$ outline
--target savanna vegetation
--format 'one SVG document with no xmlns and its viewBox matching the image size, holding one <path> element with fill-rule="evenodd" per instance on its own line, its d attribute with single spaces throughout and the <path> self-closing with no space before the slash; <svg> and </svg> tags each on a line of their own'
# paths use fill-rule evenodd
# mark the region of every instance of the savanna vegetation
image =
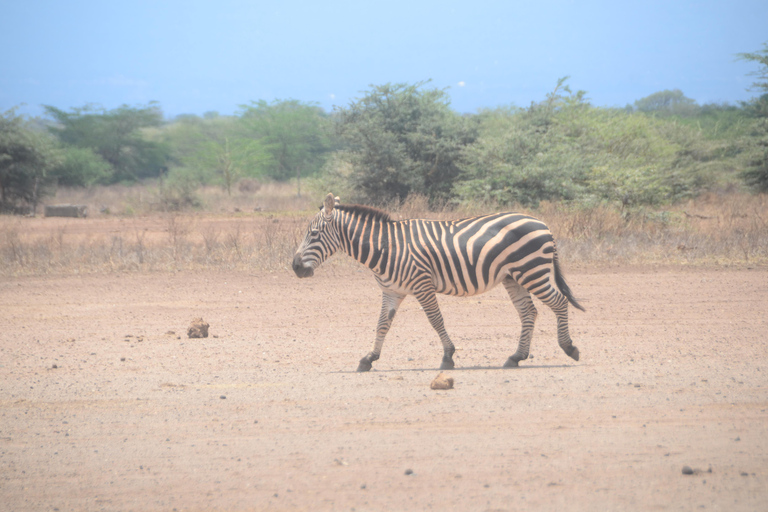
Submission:
<svg viewBox="0 0 768 512">
<path fill-rule="evenodd" d="M 107 110 L 92 104 L 66 111 L 46 105 L 44 118 L 28 119 L 11 110 L 0 115 L 0 210 L 7 213 L 37 213 L 42 202 L 76 202 L 89 204 L 92 216 L 132 220 L 135 226 L 82 259 L 65 252 L 65 231 L 36 238 L 13 217 L 4 217 L 0 229 L 0 258 L 5 273 L 56 271 L 78 260 L 82 270 L 101 268 L 149 268 L 221 263 L 269 268 L 280 266 L 294 244 L 303 217 L 329 189 L 348 202 L 364 202 L 408 214 L 452 216 L 494 209 L 524 209 L 546 219 L 579 259 L 667 260 L 694 261 L 765 261 L 768 257 L 768 57 L 768 42 L 761 50 L 736 56 L 756 65 L 753 100 L 736 105 L 699 104 L 679 90 L 661 90 L 620 109 L 592 106 L 586 91 L 572 91 L 565 77 L 544 98 L 525 107 L 502 106 L 467 115 L 452 110 L 448 91 L 431 87 L 429 83 L 373 85 L 351 104 L 327 112 L 316 105 L 295 100 L 253 101 L 229 117 L 215 112 L 165 119 L 158 103 Z M 192 236 L 204 215 L 219 214 L 224 209 L 267 229 L 259 234 L 208 232 Z M 150 236 L 144 239 L 141 216 L 160 214 L 167 233 L 175 233 L 169 245 L 152 256 Z M 274 261 L 247 248 L 272 244 L 282 236 Z"/>
</svg>

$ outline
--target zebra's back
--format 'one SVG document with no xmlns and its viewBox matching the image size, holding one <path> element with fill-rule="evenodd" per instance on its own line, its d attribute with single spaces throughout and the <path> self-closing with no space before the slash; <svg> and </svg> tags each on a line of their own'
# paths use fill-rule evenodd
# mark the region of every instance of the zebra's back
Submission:
<svg viewBox="0 0 768 512">
<path fill-rule="evenodd" d="M 467 296 L 483 293 L 497 285 L 510 274 L 517 280 L 524 279 L 530 271 L 540 271 L 547 268 L 553 271 L 554 240 L 551 233 L 544 223 L 532 217 L 516 213 L 498 213 L 454 221 L 440 221 L 415 219 L 400 223 L 406 233 L 400 240 L 407 241 L 410 258 L 417 265 L 433 274 L 437 293 Z"/>
</svg>

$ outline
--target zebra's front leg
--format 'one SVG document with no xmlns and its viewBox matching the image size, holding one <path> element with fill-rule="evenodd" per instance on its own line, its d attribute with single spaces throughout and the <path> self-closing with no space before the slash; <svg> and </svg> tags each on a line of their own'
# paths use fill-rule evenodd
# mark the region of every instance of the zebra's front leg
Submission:
<svg viewBox="0 0 768 512">
<path fill-rule="evenodd" d="M 511 368 L 518 367 L 519 361 L 527 359 L 529 355 L 531 340 L 536 319 L 538 314 L 529 292 L 522 286 L 510 277 L 504 279 L 503 284 L 519 315 L 522 326 L 518 346 L 516 352 L 508 358 L 504 365 L 505 368 Z"/>
<path fill-rule="evenodd" d="M 415 294 L 421 306 L 425 312 L 432 326 L 438 334 L 444 349 L 444 353 L 440 367 L 440 369 L 450 369 L 454 368 L 453 356 L 455 348 L 445 329 L 443 319 L 438 305 L 436 296 L 433 285 L 428 287 L 424 290 L 421 290 Z"/>
<path fill-rule="evenodd" d="M 362 358 L 357 369 L 358 372 L 365 372 L 371 370 L 373 362 L 379 359 L 384 340 L 396 313 L 405 296 L 401 295 L 385 290 L 383 293 L 382 306 L 377 328 L 376 337 L 372 351 Z"/>
</svg>

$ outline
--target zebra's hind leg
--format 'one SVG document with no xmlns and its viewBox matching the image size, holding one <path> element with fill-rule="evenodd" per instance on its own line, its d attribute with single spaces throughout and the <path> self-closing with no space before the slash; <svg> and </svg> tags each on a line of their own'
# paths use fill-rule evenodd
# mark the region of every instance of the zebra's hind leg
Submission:
<svg viewBox="0 0 768 512">
<path fill-rule="evenodd" d="M 373 362 L 379 359 L 385 337 L 391 325 L 397 310 L 405 297 L 406 296 L 385 290 L 383 293 L 382 306 L 378 323 L 376 337 L 372 351 L 362 358 L 357 369 L 358 372 L 365 372 L 371 370 Z"/>
<path fill-rule="evenodd" d="M 531 297 L 530 293 L 512 278 L 507 276 L 503 283 L 519 315 L 522 324 L 520 337 L 517 350 L 504 364 L 504 368 L 509 368 L 518 367 L 519 361 L 524 360 L 528 358 L 534 325 L 538 314 Z"/>
<path fill-rule="evenodd" d="M 567 355 L 576 361 L 579 361 L 579 350 L 572 342 L 569 332 L 568 319 L 568 300 L 563 296 L 563 299 L 557 308 L 552 306 L 552 308 L 556 315 L 557 320 L 558 338 L 559 345 Z"/>
<path fill-rule="evenodd" d="M 557 322 L 558 344 L 567 355 L 576 361 L 579 361 L 579 350 L 572 342 L 569 332 L 568 317 L 568 300 L 559 290 L 546 296 L 539 297 L 544 303 L 552 309 L 556 316 Z"/>
</svg>

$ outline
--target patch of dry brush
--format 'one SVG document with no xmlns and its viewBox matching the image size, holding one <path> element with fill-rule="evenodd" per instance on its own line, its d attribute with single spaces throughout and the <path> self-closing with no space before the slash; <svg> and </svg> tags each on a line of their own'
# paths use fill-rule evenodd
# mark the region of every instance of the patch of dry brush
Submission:
<svg viewBox="0 0 768 512">
<path fill-rule="evenodd" d="M 86 219 L 0 217 L 0 276 L 47 274 L 205 269 L 290 271 L 291 258 L 314 211 L 304 201 L 292 204 L 296 209 L 277 212 L 203 213 L 152 213 L 142 216 L 117 217 L 103 214 Z M 567 269 L 599 264 L 715 264 L 768 265 L 768 195 L 722 194 L 714 194 L 671 207 L 659 208 L 622 209 L 604 204 L 590 207 L 547 202 L 529 213 L 543 220 L 552 228 Z M 429 211 L 423 199 L 413 198 L 394 210 L 394 218 L 457 218 L 495 210 L 483 207 Z M 355 265 L 349 258 L 339 258 L 329 265 Z"/>
</svg>

